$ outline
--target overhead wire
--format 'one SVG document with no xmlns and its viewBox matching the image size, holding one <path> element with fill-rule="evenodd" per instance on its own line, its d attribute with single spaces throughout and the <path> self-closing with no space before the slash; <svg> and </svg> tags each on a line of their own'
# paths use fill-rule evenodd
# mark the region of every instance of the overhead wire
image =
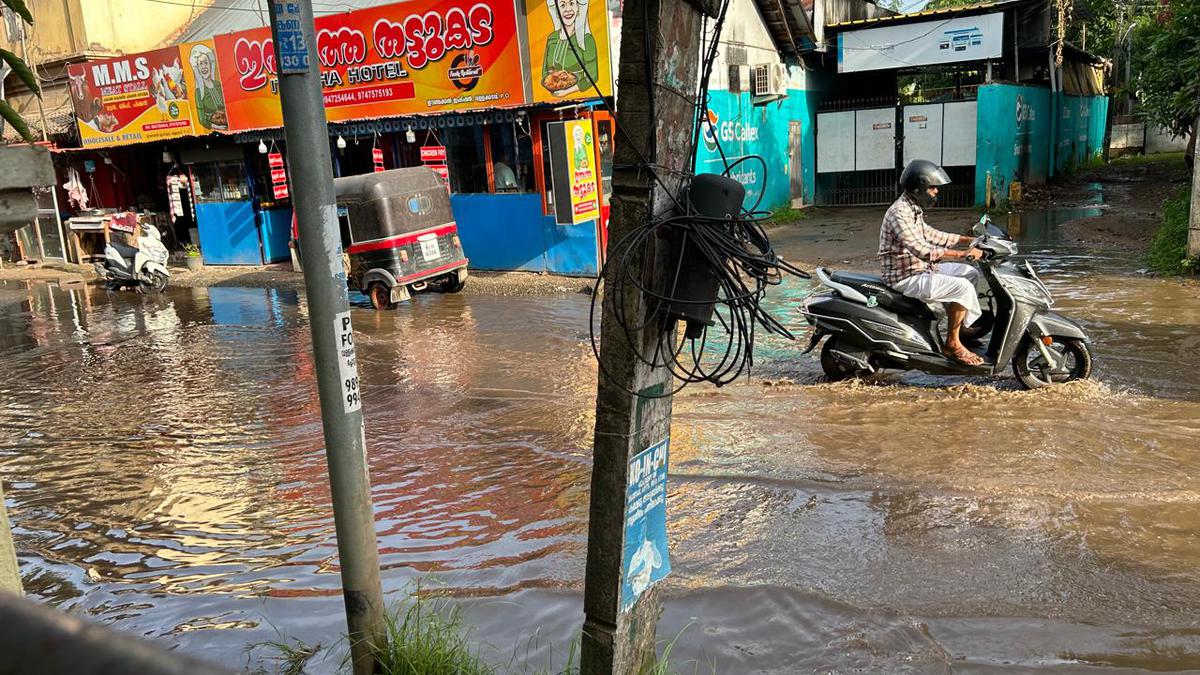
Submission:
<svg viewBox="0 0 1200 675">
<path fill-rule="evenodd" d="M 808 273 L 776 256 L 762 224 L 769 213 L 758 210 L 766 191 L 762 189 L 749 209 L 743 203 L 737 216 L 722 218 L 699 215 L 694 205 L 681 199 L 659 174 L 661 167 L 653 165 L 623 125 L 586 65 L 571 35 L 566 41 L 593 90 L 600 96 L 602 106 L 611 114 L 617 131 L 639 162 L 637 169 L 646 171 L 675 203 L 674 215 L 653 218 L 609 244 L 609 255 L 600 271 L 592 293 L 589 326 L 592 349 L 604 377 L 614 385 L 640 398 L 660 398 L 673 395 L 689 384 L 709 381 L 719 386 L 733 382 L 751 369 L 757 327 L 792 340 L 794 336 L 761 306 L 768 286 L 781 284 L 785 273 L 807 279 Z M 659 292 L 642 281 L 646 266 L 653 263 L 652 254 L 665 234 L 673 239 L 676 253 L 689 248 L 717 280 L 717 294 L 712 299 L 713 324 L 701 328 L 699 336 L 688 337 L 689 330 L 674 344 L 669 343 L 667 307 L 697 302 L 679 298 L 674 294 L 685 260 L 677 253 L 671 291 Z M 600 358 L 595 319 L 600 287 L 614 263 L 618 268 L 605 292 L 611 297 L 610 307 L 630 350 L 640 362 L 653 368 L 665 367 L 680 384 L 660 394 L 632 391 L 619 384 Z M 710 98 L 708 87 L 720 45 L 720 35 L 731 1 L 723 1 L 714 23 L 710 42 L 706 43 L 708 17 L 702 20 L 702 66 L 694 100 L 673 89 L 665 87 L 693 107 L 692 143 L 687 165 L 694 172 L 703 125 L 708 125 L 727 177 L 735 167 L 747 162 L 758 162 L 762 166 L 764 187 L 770 170 L 766 159 L 754 153 L 730 162 L 720 144 L 719 133 L 707 121 Z M 651 123 L 646 144 L 650 156 L 656 156 L 658 112 L 653 91 L 664 88 L 657 80 L 648 37 L 642 41 L 645 80 Z M 629 314 L 625 299 L 629 284 L 647 305 L 645 321 L 637 324 Z M 662 336 L 647 354 L 635 336 L 658 322 Z M 642 18 L 649 30 L 648 8 Z M 725 334 L 724 345 L 720 344 L 719 334 Z"/>
</svg>

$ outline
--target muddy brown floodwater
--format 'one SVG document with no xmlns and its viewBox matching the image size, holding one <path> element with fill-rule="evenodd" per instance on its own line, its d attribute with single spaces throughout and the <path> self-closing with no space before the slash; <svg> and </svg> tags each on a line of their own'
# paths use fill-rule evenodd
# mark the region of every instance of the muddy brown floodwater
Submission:
<svg viewBox="0 0 1200 675">
<path fill-rule="evenodd" d="M 676 641 L 672 658 L 681 672 L 994 672 L 1200 669 L 1200 390 L 1200 303 L 1196 286 L 1139 275 L 1137 256 L 1120 249 L 1083 249 L 1061 240 L 1057 224 L 1078 214 L 1025 214 L 1015 228 L 1065 314 L 1081 321 L 1095 338 L 1095 380 L 1048 391 L 1018 392 L 1009 377 L 970 379 L 891 374 L 868 383 L 825 384 L 798 344 L 772 338 L 760 344 L 752 380 L 717 390 L 694 387 L 676 400 L 669 504 L 672 565 L 659 637 Z M 0 285 L 0 466 L 28 593 L 115 627 L 237 668 L 263 656 L 245 646 L 284 635 L 324 645 L 309 672 L 335 672 L 346 647 L 305 305 L 294 290 L 174 288 L 160 298 L 107 293 L 92 286 Z M 588 297 L 518 298 L 427 295 L 392 312 L 354 311 L 385 591 L 398 600 L 416 580 L 459 601 L 492 660 L 516 671 L 563 663 L 580 626 L 595 368 L 587 338 Z M 835 229 L 804 225 L 774 233 L 781 248 L 799 260 L 814 250 L 830 259 L 872 237 L 869 216 Z M 805 326 L 795 307 L 811 287 L 796 280 L 777 290 L 770 300 L 802 338 Z"/>
</svg>

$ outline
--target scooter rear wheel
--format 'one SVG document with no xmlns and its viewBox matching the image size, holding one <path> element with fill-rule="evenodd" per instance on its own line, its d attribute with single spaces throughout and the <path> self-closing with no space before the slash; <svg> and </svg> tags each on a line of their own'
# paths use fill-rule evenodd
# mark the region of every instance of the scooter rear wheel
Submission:
<svg viewBox="0 0 1200 675">
<path fill-rule="evenodd" d="M 828 381 L 835 382 L 842 381 L 856 377 L 859 374 L 857 370 L 847 365 L 835 357 L 833 353 L 838 347 L 836 337 L 829 337 L 822 346 L 820 357 L 821 367 Z"/>
</svg>

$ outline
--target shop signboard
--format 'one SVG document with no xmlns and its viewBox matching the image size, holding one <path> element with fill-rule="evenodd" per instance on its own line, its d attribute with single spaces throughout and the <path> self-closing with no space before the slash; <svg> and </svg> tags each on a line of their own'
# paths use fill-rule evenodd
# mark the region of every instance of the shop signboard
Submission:
<svg viewBox="0 0 1200 675">
<path fill-rule="evenodd" d="M 845 31 L 838 34 L 838 72 L 857 72 L 982 60 L 1001 57 L 1003 50 L 1004 13 L 998 12 L 975 16 L 947 18 L 900 25 Z"/>
<path fill-rule="evenodd" d="M 556 222 L 561 225 L 576 225 L 590 221 L 596 221 L 600 216 L 599 195 L 594 147 L 590 120 L 572 120 L 547 124 L 550 143 L 550 161 Z"/>
<path fill-rule="evenodd" d="M 525 0 L 533 101 L 538 103 L 612 96 L 613 91 L 612 60 L 610 50 L 610 21 L 605 0 Z"/>
<path fill-rule="evenodd" d="M 572 224 L 598 220 L 600 214 L 599 189 L 591 120 L 574 120 L 565 123 L 566 150 L 568 161 Z"/>
<path fill-rule="evenodd" d="M 525 104 L 515 4 L 501 0 L 412 0 L 316 18 L 316 48 L 323 81 L 326 115 L 330 122 Z M 234 131 L 282 126 L 275 49 L 268 26 L 214 37 L 230 124 Z"/>
<path fill-rule="evenodd" d="M 177 138 L 194 134 L 191 92 L 180 47 L 172 47 L 115 58 L 70 65 L 67 70 L 73 107 L 83 147 L 103 147 Z"/>
<path fill-rule="evenodd" d="M 192 94 L 191 98 L 195 133 L 199 135 L 228 130 L 228 118 L 214 42 L 210 39 L 201 42 L 185 43 L 179 46 L 183 61 L 188 69 L 188 83 Z"/>
</svg>

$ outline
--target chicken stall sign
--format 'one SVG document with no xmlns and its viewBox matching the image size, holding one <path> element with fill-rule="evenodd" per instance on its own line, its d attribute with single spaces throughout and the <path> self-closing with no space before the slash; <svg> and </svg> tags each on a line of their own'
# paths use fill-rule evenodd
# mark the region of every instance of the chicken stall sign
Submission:
<svg viewBox="0 0 1200 675">
<path fill-rule="evenodd" d="M 134 55 L 71 65 L 68 69 L 71 97 L 83 147 L 122 145 L 175 138 L 194 134 L 192 93 L 194 89 L 186 72 L 187 68 L 179 47 L 171 47 Z"/>
<path fill-rule="evenodd" d="M 412 0 L 408 2 L 319 17 L 316 21 L 316 50 L 321 69 L 326 115 L 331 122 L 458 110 L 521 105 L 525 102 L 515 4 L 498 0 Z M 264 27 L 216 37 L 215 41 L 230 129 L 236 131 L 282 126 L 275 51 L 269 28 Z"/>
</svg>

